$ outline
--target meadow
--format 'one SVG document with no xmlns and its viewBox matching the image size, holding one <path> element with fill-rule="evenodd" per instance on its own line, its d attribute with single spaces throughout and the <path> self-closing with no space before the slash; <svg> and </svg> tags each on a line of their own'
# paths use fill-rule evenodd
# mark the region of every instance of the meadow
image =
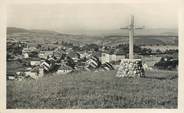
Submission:
<svg viewBox="0 0 184 113">
<path fill-rule="evenodd" d="M 73 73 L 66 75 L 56 75 L 48 76 L 35 80 L 11 81 L 7 81 L 7 109 L 13 109 L 17 108 L 20 109 L 81 109 L 86 109 L 113 108 L 173 108 L 177 108 L 178 88 L 178 81 L 177 72 L 173 71 L 146 71 L 146 77 L 142 78 L 121 78 L 115 77 L 116 71 L 111 71 L 107 72 L 96 72 L 88 73 L 90 72 Z"/>
</svg>

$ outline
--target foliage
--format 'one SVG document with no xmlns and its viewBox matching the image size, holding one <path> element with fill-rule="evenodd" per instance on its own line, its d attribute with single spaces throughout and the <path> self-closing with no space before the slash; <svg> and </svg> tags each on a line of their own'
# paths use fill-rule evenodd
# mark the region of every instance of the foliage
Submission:
<svg viewBox="0 0 184 113">
<path fill-rule="evenodd" d="M 98 51 L 99 50 L 99 46 L 96 44 L 86 44 L 85 47 L 84 45 L 82 49 L 85 50 L 89 51 L 90 50 Z"/>
<path fill-rule="evenodd" d="M 174 59 L 173 57 L 169 56 L 164 56 L 166 57 L 162 57 L 159 62 L 155 63 L 155 65 L 153 65 L 159 69 L 163 69 L 170 70 L 176 69 L 178 65 L 178 59 Z"/>
</svg>

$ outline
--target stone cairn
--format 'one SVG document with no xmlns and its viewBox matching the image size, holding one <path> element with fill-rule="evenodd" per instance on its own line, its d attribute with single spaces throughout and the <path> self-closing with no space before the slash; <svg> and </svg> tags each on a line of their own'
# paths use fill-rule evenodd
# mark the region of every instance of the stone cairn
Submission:
<svg viewBox="0 0 184 113">
<path fill-rule="evenodd" d="M 142 60 L 140 59 L 122 59 L 120 65 L 120 66 L 117 72 L 116 76 L 119 77 L 144 77 L 145 75 L 144 70 L 142 64 Z"/>
</svg>

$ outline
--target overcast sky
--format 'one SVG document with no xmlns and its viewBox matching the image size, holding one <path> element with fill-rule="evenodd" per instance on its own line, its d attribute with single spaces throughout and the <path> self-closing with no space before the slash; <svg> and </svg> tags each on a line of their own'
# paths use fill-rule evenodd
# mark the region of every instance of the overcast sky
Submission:
<svg viewBox="0 0 184 113">
<path fill-rule="evenodd" d="M 93 30 L 105 30 L 118 29 L 121 27 L 128 25 L 129 17 L 132 13 L 135 17 L 135 21 L 136 25 L 140 26 L 144 26 L 147 28 L 177 28 L 177 5 L 169 4 L 161 4 L 156 3 L 152 4 L 41 4 L 34 4 L 10 5 L 7 9 L 7 22 L 8 26 L 19 27 L 31 29 L 44 29 L 55 30 L 63 32 L 81 32 Z"/>
</svg>

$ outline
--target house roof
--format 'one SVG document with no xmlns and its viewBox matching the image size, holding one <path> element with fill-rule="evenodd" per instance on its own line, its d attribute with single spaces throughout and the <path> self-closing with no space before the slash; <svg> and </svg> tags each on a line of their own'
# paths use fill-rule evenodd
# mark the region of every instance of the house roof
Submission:
<svg viewBox="0 0 184 113">
<path fill-rule="evenodd" d="M 116 50 L 114 53 L 114 54 L 119 55 L 125 55 L 127 53 L 125 51 L 121 50 Z"/>
<path fill-rule="evenodd" d="M 41 58 L 37 57 L 39 58 L 36 57 L 32 57 L 34 58 L 30 58 L 30 61 L 41 61 Z"/>
<path fill-rule="evenodd" d="M 66 55 L 72 58 L 76 57 L 80 57 L 80 54 L 76 52 L 72 51 L 70 52 Z"/>
<path fill-rule="evenodd" d="M 45 54 L 53 54 L 53 51 L 40 51 L 40 53 Z"/>
<path fill-rule="evenodd" d="M 92 55 L 97 57 L 101 57 L 101 52 L 96 52 L 92 53 Z"/>
<path fill-rule="evenodd" d="M 63 55 L 64 54 L 66 53 L 63 51 L 54 51 L 53 55 L 56 57 L 59 57 Z"/>
</svg>

